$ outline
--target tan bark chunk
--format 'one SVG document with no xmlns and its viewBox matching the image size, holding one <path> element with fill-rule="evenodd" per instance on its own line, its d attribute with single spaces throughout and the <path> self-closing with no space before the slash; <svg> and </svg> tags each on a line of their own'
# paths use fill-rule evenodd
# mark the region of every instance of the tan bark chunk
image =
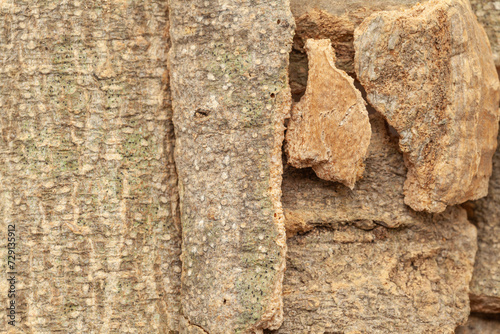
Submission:
<svg viewBox="0 0 500 334">
<path fill-rule="evenodd" d="M 472 203 L 474 216 L 471 218 L 477 223 L 478 231 L 478 251 L 476 255 L 473 278 L 471 284 L 471 307 L 474 312 L 495 313 L 500 313 L 500 208 L 500 146 L 493 159 L 493 172 L 489 184 L 489 191 L 488 196 Z"/>
<path fill-rule="evenodd" d="M 306 92 L 301 101 L 293 107 L 286 137 L 286 150 L 288 158 L 288 163 L 297 168 L 312 167 L 318 176 L 323 179 L 343 183 L 352 189 L 357 179 L 361 178 L 364 168 L 363 162 L 370 142 L 371 129 L 365 103 L 360 92 L 354 86 L 354 80 L 345 73 L 335 67 L 335 56 L 329 39 L 318 40 L 309 39 L 306 44 L 306 48 L 309 58 L 309 78 Z"/>
<path fill-rule="evenodd" d="M 181 217 L 183 230 L 182 279 L 183 314 L 189 324 L 212 334 L 223 333 L 250 333 L 267 328 L 278 328 L 282 321 L 282 283 L 285 267 L 286 239 L 281 205 L 282 149 L 284 134 L 284 118 L 290 111 L 291 99 L 288 83 L 288 62 L 292 41 L 294 24 L 288 1 L 235 1 L 171 0 L 171 25 L 172 47 L 170 52 L 171 78 L 176 134 L 176 158 L 181 194 Z"/>
<path fill-rule="evenodd" d="M 495 149 L 498 126 L 498 104 L 500 96 L 498 77 L 492 59 L 491 49 L 484 31 L 478 24 L 468 2 L 464 0 L 438 0 L 415 6 L 411 10 L 380 12 L 365 20 L 355 31 L 355 45 L 356 51 L 355 68 L 359 78 L 367 93 L 368 100 L 400 134 L 400 147 L 404 154 L 408 172 L 405 188 L 405 203 L 419 211 L 441 212 L 449 205 L 458 204 L 470 199 L 477 199 L 486 195 L 491 168 L 491 159 Z"/>
<path fill-rule="evenodd" d="M 442 214 L 415 212 L 405 205 L 402 192 L 405 175 L 405 168 L 402 156 L 397 150 L 397 142 L 390 136 L 380 115 L 374 114 L 371 118 L 373 132 L 366 164 L 365 177 L 358 182 L 355 190 L 316 178 L 310 171 L 286 168 L 283 184 L 283 203 L 288 234 L 308 232 L 303 235 L 296 235 L 288 240 L 287 268 L 283 289 L 286 318 L 278 333 L 453 333 L 456 326 L 465 322 L 469 313 L 468 293 L 476 247 L 476 228 L 468 222 L 465 210 L 455 207 L 449 208 Z M 301 224 L 305 229 L 291 230 Z M 295 223 L 290 227 L 290 219 L 295 219 Z"/>
<path fill-rule="evenodd" d="M 316 177 L 311 170 L 286 167 L 283 178 L 283 202 L 287 232 L 289 236 L 299 232 L 303 232 L 324 224 L 350 221 L 362 225 L 366 225 L 363 221 L 376 222 L 377 226 L 381 225 L 393 228 L 413 225 L 427 218 L 427 214 L 414 211 L 404 204 L 403 186 L 406 173 L 402 154 L 398 152 L 397 138 L 391 136 L 386 128 L 386 123 L 380 114 L 370 114 L 372 133 L 365 163 L 366 167 L 362 179 L 357 182 L 355 189 L 351 190 L 342 184 L 325 181 Z"/>
</svg>

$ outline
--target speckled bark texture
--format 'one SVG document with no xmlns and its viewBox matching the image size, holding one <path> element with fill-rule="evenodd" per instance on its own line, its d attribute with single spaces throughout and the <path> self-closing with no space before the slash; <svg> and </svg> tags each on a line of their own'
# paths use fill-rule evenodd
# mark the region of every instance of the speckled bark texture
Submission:
<svg viewBox="0 0 500 334">
<path fill-rule="evenodd" d="M 493 158 L 493 173 L 490 180 L 488 196 L 471 204 L 474 213 L 473 218 L 478 227 L 478 248 L 471 287 L 471 307 L 473 311 L 491 313 L 500 313 L 500 147 Z"/>
<path fill-rule="evenodd" d="M 455 334 L 496 334 L 500 333 L 500 314 L 492 317 L 486 317 L 480 314 L 474 314 L 470 316 L 466 325 L 458 327 L 455 332 Z"/>
<path fill-rule="evenodd" d="M 288 240 L 287 269 L 283 288 L 285 321 L 277 333 L 452 333 L 458 324 L 464 324 L 469 313 L 468 293 L 476 247 L 476 228 L 467 221 L 465 210 L 456 207 L 447 209 L 443 214 L 415 213 L 404 205 L 400 190 L 403 186 L 405 167 L 396 143 L 390 137 L 380 116 L 372 115 L 373 133 L 365 169 L 366 178 L 360 180 L 354 192 L 341 185 L 318 180 L 315 176 L 301 170 L 285 171 L 283 186 L 283 204 L 286 216 L 287 230 L 298 234 Z M 288 222 L 299 217 L 308 228 L 299 230 Z M 393 230 L 385 226 L 400 227 Z"/>
<path fill-rule="evenodd" d="M 339 70 L 335 67 L 335 55 L 329 39 L 317 40 L 310 39 L 305 43 L 309 59 L 309 78 L 306 92 L 301 101 L 293 106 L 290 120 L 287 127 L 286 142 L 287 162 L 297 168 L 312 167 L 319 177 L 326 180 L 341 182 L 352 189 L 355 183 L 362 175 L 364 168 L 364 160 L 370 141 L 371 131 L 366 104 L 360 92 L 354 86 L 354 80 L 343 71 Z"/>
<path fill-rule="evenodd" d="M 491 175 L 491 159 L 497 145 L 496 140 L 498 129 L 498 106 L 500 95 L 500 86 L 486 35 L 478 24 L 467 0 L 434 0 L 405 11 L 379 12 L 363 22 L 355 31 L 355 46 L 356 50 L 355 67 L 359 79 L 366 90 L 369 102 L 386 117 L 388 121 L 400 134 L 400 148 L 404 152 L 408 172 L 405 188 L 405 203 L 419 211 L 441 212 L 449 205 L 458 204 L 470 199 L 479 199 L 487 194 L 489 176 Z"/>
<path fill-rule="evenodd" d="M 177 216 L 176 176 L 173 158 L 173 127 L 171 123 L 166 62 L 168 47 L 167 10 L 165 1 L 144 0 L 140 1 L 0 1 L 0 76 L 0 239 L 6 241 L 7 224 L 16 224 L 17 308 L 17 329 L 25 333 L 155 333 L 177 331 L 180 283 L 180 228 Z M 0 300 L 3 309 L 7 302 L 6 262 L 2 261 L 2 276 L 0 280 Z M 13 328 L 6 323 L 7 317 L 2 309 L 0 333 Z M 6 258 L 6 250 L 3 245 L 0 250 L 2 260 Z"/>
<path fill-rule="evenodd" d="M 183 314 L 191 325 L 199 327 L 211 334 L 222 333 L 247 333 L 264 328 L 277 328 L 282 321 L 282 304 L 281 291 L 285 262 L 286 241 L 281 203 L 281 183 L 282 173 L 281 150 L 284 134 L 284 117 L 288 114 L 291 100 L 288 84 L 288 55 L 291 48 L 294 24 L 288 1 L 231 1 L 171 0 L 171 77 L 176 135 L 176 163 L 178 168 L 181 200 L 181 215 L 183 231 L 182 282 Z"/>
<path fill-rule="evenodd" d="M 492 47 L 493 55 L 494 60 L 497 67 L 500 67 L 500 2 L 497 0 L 470 0 L 471 5 L 477 16 L 478 20 L 484 28 L 487 34 Z"/>
</svg>

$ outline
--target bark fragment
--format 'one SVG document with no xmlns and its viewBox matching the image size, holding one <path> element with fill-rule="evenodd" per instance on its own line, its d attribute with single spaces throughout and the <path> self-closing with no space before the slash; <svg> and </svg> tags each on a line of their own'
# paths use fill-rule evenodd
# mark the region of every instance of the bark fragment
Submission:
<svg viewBox="0 0 500 334">
<path fill-rule="evenodd" d="M 296 235 L 288 240 L 287 269 L 283 288 L 285 320 L 278 333 L 452 333 L 457 325 L 465 323 L 469 312 L 468 292 L 476 249 L 476 228 L 467 221 L 465 210 L 455 207 L 449 208 L 442 214 L 417 213 L 404 205 L 402 193 L 405 171 L 404 162 L 379 115 L 371 115 L 373 132 L 365 169 L 366 178 L 360 180 L 353 192 L 344 186 L 319 180 L 309 172 L 290 168 L 285 171 L 283 186 L 283 203 L 288 231 L 290 220 L 299 217 L 310 231 L 303 235 Z M 396 230 L 385 226 L 400 226 Z"/>
<path fill-rule="evenodd" d="M 370 142 L 371 129 L 365 103 L 360 93 L 354 86 L 354 80 L 345 73 L 335 67 L 335 56 L 329 39 L 318 40 L 310 39 L 305 43 L 309 58 L 309 76 L 307 90 L 301 101 L 293 106 L 286 137 L 287 162 L 296 168 L 312 167 L 319 177 L 326 180 L 341 182 L 352 189 L 355 183 L 362 175 L 364 168 L 363 162 Z"/>
<path fill-rule="evenodd" d="M 182 281 L 183 313 L 189 323 L 209 333 L 247 333 L 265 328 L 277 328 L 282 320 L 281 288 L 284 270 L 286 245 L 284 225 L 280 199 L 282 171 L 281 150 L 284 134 L 283 120 L 289 110 L 291 100 L 287 77 L 288 55 L 291 47 L 294 24 L 287 1 L 243 1 L 239 2 L 190 0 L 171 0 L 171 23 L 172 48 L 170 58 L 176 140 L 176 164 L 178 168 L 181 197 L 181 215 L 183 230 L 183 276 Z"/>
<path fill-rule="evenodd" d="M 473 207 L 473 218 L 477 225 L 478 229 L 478 250 L 475 261 L 473 278 L 471 284 L 471 307 L 473 311 L 487 313 L 500 313 L 500 208 L 500 148 L 498 148 L 493 159 L 493 172 L 490 179 L 488 196 L 472 203 Z"/>
<path fill-rule="evenodd" d="M 173 159 L 173 130 L 166 63 L 168 45 L 166 1 L 112 1 L 90 0 L 86 1 L 0 1 L 0 106 L 0 238 L 6 240 L 7 225 L 15 222 L 17 234 L 16 260 L 17 278 L 17 329 L 25 333 L 89 333 L 174 332 L 178 330 L 180 278 L 180 228 L 177 216 L 176 174 Z M 7 293 L 4 264 L 0 281 L 0 301 L 3 309 Z M 2 310 L 0 331 L 11 328 Z M 0 257 L 6 259 L 6 248 L 1 246 Z"/>
<path fill-rule="evenodd" d="M 304 169 L 285 168 L 283 180 L 283 202 L 287 232 L 289 236 L 326 224 L 350 221 L 363 226 L 380 225 L 392 228 L 412 226 L 427 219 L 428 214 L 414 211 L 404 204 L 403 186 L 406 173 L 402 155 L 398 151 L 397 138 L 391 136 L 382 117 L 378 114 L 370 114 L 372 133 L 365 164 L 366 166 L 363 178 L 357 182 L 355 190 L 351 190 L 343 185 L 322 180 L 316 177 L 312 171 Z"/>
<path fill-rule="evenodd" d="M 368 100 L 400 134 L 400 146 L 404 154 L 408 172 L 405 188 L 405 203 L 419 211 L 441 212 L 449 205 L 458 204 L 470 199 L 477 199 L 486 195 L 491 168 L 491 159 L 496 147 L 496 138 L 498 127 L 500 88 L 489 44 L 483 29 L 479 26 L 467 0 L 434 0 L 401 12 L 394 11 L 380 12 L 364 21 L 355 31 L 355 45 L 356 51 L 355 66 L 358 77 L 366 90 Z"/>
</svg>

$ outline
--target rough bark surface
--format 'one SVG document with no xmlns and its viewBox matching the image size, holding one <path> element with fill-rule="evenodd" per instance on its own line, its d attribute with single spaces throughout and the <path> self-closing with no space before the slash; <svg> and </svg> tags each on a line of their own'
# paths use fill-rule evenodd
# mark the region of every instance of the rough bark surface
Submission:
<svg viewBox="0 0 500 334">
<path fill-rule="evenodd" d="M 500 333 L 500 317 L 499 315 L 492 317 L 486 317 L 480 314 L 474 314 L 469 317 L 466 325 L 458 327 L 455 332 L 455 334 L 496 334 Z"/>
<path fill-rule="evenodd" d="M 372 228 L 379 225 L 394 228 L 405 226 L 411 226 L 429 219 L 429 214 L 414 211 L 404 204 L 403 186 L 406 173 L 402 155 L 398 151 L 397 138 L 390 135 L 385 122 L 380 114 L 370 114 L 372 134 L 368 150 L 363 178 L 357 182 L 355 189 L 351 190 L 344 185 L 321 180 L 310 170 L 306 169 L 302 170 L 286 167 L 283 178 L 283 202 L 287 235 L 291 236 L 298 232 L 303 232 L 324 224 L 351 221 L 368 228 Z"/>
<path fill-rule="evenodd" d="M 294 39 L 294 49 L 303 52 L 306 40 L 310 38 L 321 39 L 330 39 L 336 53 L 336 67 L 349 73 L 354 73 L 354 53 L 353 38 L 355 28 L 361 24 L 364 19 L 376 11 L 385 10 L 393 10 L 407 8 L 421 1 L 413 0 L 391 0 L 387 1 L 377 0 L 373 1 L 317 0 L 291 0 L 291 8 L 297 24 L 296 33 Z"/>
<path fill-rule="evenodd" d="M 400 134 L 400 148 L 404 152 L 408 173 L 405 188 L 405 203 L 419 211 L 441 212 L 448 206 L 487 195 L 489 178 L 491 174 L 491 160 L 496 147 L 496 138 L 498 130 L 498 105 L 500 97 L 500 86 L 486 35 L 478 24 L 467 0 L 434 0 L 421 5 L 417 5 L 410 10 L 379 12 L 363 22 L 355 31 L 355 69 L 371 104 L 386 117 L 388 121 Z"/>
<path fill-rule="evenodd" d="M 197 326 L 209 333 L 245 333 L 264 328 L 276 328 L 282 323 L 282 303 L 281 290 L 285 264 L 286 241 L 281 202 L 281 183 L 282 173 L 281 150 L 284 134 L 284 117 L 288 114 L 291 100 L 288 84 L 288 55 L 291 48 L 294 24 L 288 1 L 231 1 L 171 0 L 171 77 L 176 135 L 176 163 L 178 168 L 181 200 L 181 217 L 183 230 L 182 283 L 183 313 L 191 326 Z"/>
<path fill-rule="evenodd" d="M 356 190 L 352 191 L 341 185 L 329 184 L 302 170 L 286 170 L 283 183 L 283 203 L 289 235 L 286 273 L 283 289 L 286 318 L 278 333 L 452 333 L 458 324 L 464 324 L 469 313 L 468 293 L 476 247 L 476 228 L 467 221 L 466 212 L 460 208 L 450 208 L 441 214 L 415 213 L 404 205 L 401 191 L 404 181 L 405 168 L 401 154 L 397 152 L 397 144 L 390 137 L 380 116 L 372 115 L 373 133 L 365 171 L 366 177 L 357 184 Z M 400 226 L 397 230 L 385 226 Z M 309 230 L 307 234 L 291 236 Z"/>
<path fill-rule="evenodd" d="M 294 41 L 294 50 L 291 56 L 291 69 L 297 69 L 292 71 L 290 76 L 291 80 L 292 93 L 300 96 L 306 90 L 307 74 L 307 58 L 303 47 L 307 39 L 312 38 L 318 39 L 327 38 L 331 40 L 336 53 L 336 67 L 351 74 L 354 73 L 354 53 L 353 37 L 355 28 L 361 24 L 363 20 L 375 12 L 383 10 L 395 10 L 409 8 L 417 3 L 423 3 L 428 0 L 374 0 L 370 1 L 364 0 L 347 1 L 343 0 L 291 0 L 291 7 L 297 26 Z M 470 1 L 479 21 L 483 26 L 488 35 L 492 48 L 494 60 L 497 68 L 500 68 L 500 3 L 496 0 L 474 0 Z"/>
<path fill-rule="evenodd" d="M 166 64 L 168 45 L 166 2 L 153 0 L 135 1 L 0 1 L 0 146 L 0 239 L 6 240 L 7 224 L 16 224 L 17 330 L 28 333 L 144 333 L 177 331 L 180 282 L 180 233 L 177 215 L 176 175 L 173 159 L 173 133 Z M 0 281 L 0 303 L 7 306 L 6 262 L 2 262 L 2 277 Z M 0 333 L 12 329 L 2 311 Z M 2 260 L 8 257 L 3 246 L 0 250 Z"/>
<path fill-rule="evenodd" d="M 364 160 L 370 141 L 371 131 L 366 104 L 360 92 L 354 86 L 354 80 L 343 71 L 339 70 L 335 67 L 335 55 L 329 39 L 317 40 L 310 39 L 305 43 L 309 59 L 309 76 L 307 90 L 301 101 L 293 106 L 287 129 L 285 149 L 287 153 L 287 162 L 297 168 L 312 167 L 319 177 L 326 180 L 341 182 L 352 189 L 355 183 L 362 175 L 364 168 Z"/>
<path fill-rule="evenodd" d="M 490 179 L 488 196 L 472 203 L 474 215 L 472 218 L 478 226 L 478 248 L 471 287 L 471 307 L 473 311 L 489 313 L 500 313 L 500 205 L 500 147 L 493 158 L 493 172 Z"/>
</svg>

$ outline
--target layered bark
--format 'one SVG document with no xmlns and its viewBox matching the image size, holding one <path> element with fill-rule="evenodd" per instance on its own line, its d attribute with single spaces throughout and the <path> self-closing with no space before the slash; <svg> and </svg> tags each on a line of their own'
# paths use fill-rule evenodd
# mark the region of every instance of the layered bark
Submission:
<svg viewBox="0 0 500 334">
<path fill-rule="evenodd" d="M 176 175 L 173 160 L 173 130 L 169 100 L 166 55 L 168 49 L 167 10 L 165 1 L 146 0 L 135 2 L 90 0 L 86 1 L 0 1 L 0 103 L 2 110 L 0 117 L 0 238 L 6 240 L 7 224 L 15 224 L 17 237 L 16 256 L 17 286 L 17 328 L 22 332 L 45 333 L 59 332 L 70 333 L 134 333 L 177 331 L 180 282 L 180 233 L 177 215 Z M 2 267 L 0 286 L 0 301 L 3 307 L 7 301 L 6 267 Z M 11 328 L 4 313 L 0 318 L 1 331 Z M 2 259 L 6 259 L 6 248 L 0 250 Z"/>
<path fill-rule="evenodd" d="M 353 79 L 344 72 L 335 68 L 335 56 L 329 39 L 318 40 L 310 39 L 305 43 L 309 59 L 309 76 L 307 90 L 301 101 L 293 106 L 290 120 L 287 127 L 286 143 L 287 163 L 297 168 L 312 167 L 319 177 L 326 180 L 341 182 L 352 189 L 356 181 L 362 176 L 364 168 L 364 159 L 370 142 L 371 130 L 367 111 L 360 91 L 355 88 Z"/>
<path fill-rule="evenodd" d="M 282 322 L 281 288 L 285 264 L 286 243 L 281 202 L 281 150 L 284 133 L 284 117 L 289 111 L 291 99 L 288 84 L 288 55 L 291 48 L 294 24 L 287 1 L 271 1 L 213 2 L 198 0 L 183 1 L 175 0 L 171 2 L 171 25 L 172 45 L 170 60 L 176 136 L 176 162 L 179 174 L 183 236 L 183 270 L 182 283 L 183 313 L 191 327 L 196 326 L 211 334 L 232 332 L 247 333 L 265 328 L 277 328 Z"/>
<path fill-rule="evenodd" d="M 283 290 L 286 317 L 282 327 L 275 333 L 453 333 L 456 326 L 466 322 L 469 312 L 468 292 L 476 249 L 476 228 L 468 222 L 464 209 L 453 207 L 440 214 L 417 213 L 405 206 L 400 190 L 403 188 L 405 167 L 395 141 L 391 138 L 380 115 L 372 115 L 373 134 L 366 163 L 365 178 L 359 181 L 354 192 L 341 185 L 319 180 L 308 171 L 286 169 L 283 186 L 283 203 L 289 235 L 286 273 Z"/>
<path fill-rule="evenodd" d="M 500 86 L 486 35 L 477 22 L 467 0 L 434 0 L 405 11 L 394 11 L 380 12 L 364 21 L 355 32 L 355 45 L 356 51 L 355 66 L 358 77 L 366 91 L 368 100 L 400 134 L 400 148 L 404 152 L 408 173 L 405 185 L 405 203 L 419 211 L 441 212 L 449 205 L 459 204 L 467 200 L 481 198 L 487 194 L 488 182 L 491 172 L 491 160 L 497 144 L 496 139 L 498 129 Z"/>
</svg>

